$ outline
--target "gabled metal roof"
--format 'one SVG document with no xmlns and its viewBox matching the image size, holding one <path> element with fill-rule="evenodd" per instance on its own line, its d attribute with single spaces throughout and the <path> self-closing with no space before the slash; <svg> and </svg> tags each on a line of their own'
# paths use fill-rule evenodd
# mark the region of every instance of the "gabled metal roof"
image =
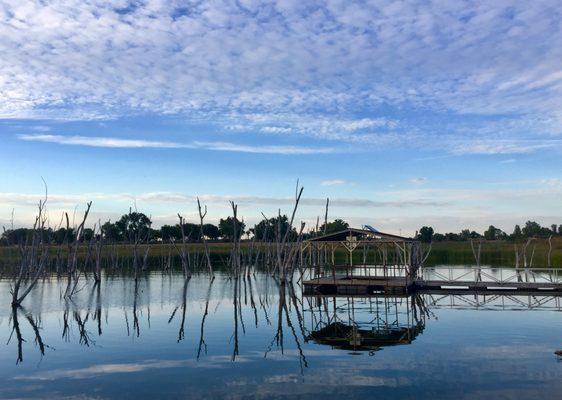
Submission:
<svg viewBox="0 0 562 400">
<path fill-rule="evenodd" d="M 354 237 L 358 240 L 371 241 L 383 240 L 404 241 L 415 241 L 415 239 L 400 236 L 381 232 L 354 228 L 349 228 L 344 230 L 308 239 L 309 242 L 331 242 L 346 241 L 349 236 Z"/>
</svg>

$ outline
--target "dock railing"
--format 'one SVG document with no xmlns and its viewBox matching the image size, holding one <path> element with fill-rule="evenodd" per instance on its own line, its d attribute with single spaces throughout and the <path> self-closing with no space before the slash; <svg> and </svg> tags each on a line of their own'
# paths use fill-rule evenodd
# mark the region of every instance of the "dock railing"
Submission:
<svg viewBox="0 0 562 400">
<path fill-rule="evenodd" d="M 554 285 L 562 285 L 562 269 L 554 268 L 507 268 L 485 267 L 425 267 L 421 269 L 421 276 L 418 278 L 424 281 L 450 282 L 457 284 L 465 282 L 467 283 L 485 283 L 496 284 L 501 287 L 508 286 L 512 284 L 515 286 L 519 283 L 536 283 Z"/>
<path fill-rule="evenodd" d="M 431 309 L 437 308 L 460 309 L 464 310 L 511 311 L 531 310 L 546 311 L 562 311 L 562 296 L 552 293 L 538 293 L 531 295 L 519 295 L 516 292 L 507 294 L 446 294 L 422 294 L 424 304 Z"/>
<path fill-rule="evenodd" d="M 392 278 L 407 277 L 410 266 L 404 265 L 327 265 L 325 266 L 308 266 L 308 276 L 304 277 L 311 280 L 325 278 L 341 279 L 344 278 L 364 279 L 387 278 Z"/>
</svg>

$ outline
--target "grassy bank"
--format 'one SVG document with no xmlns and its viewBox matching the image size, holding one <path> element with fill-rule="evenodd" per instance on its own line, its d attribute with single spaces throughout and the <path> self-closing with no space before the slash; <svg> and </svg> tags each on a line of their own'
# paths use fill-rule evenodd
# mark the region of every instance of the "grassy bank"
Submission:
<svg viewBox="0 0 562 400">
<path fill-rule="evenodd" d="M 459 265 L 474 264 L 475 260 L 472 252 L 470 242 L 435 242 L 432 246 L 432 250 L 425 265 L 437 265 L 442 264 Z M 514 241 L 483 241 L 481 252 L 481 265 L 514 266 L 515 260 Z M 536 239 L 527 247 L 527 258 L 530 259 L 534 248 L 533 267 L 547 267 L 548 241 L 545 239 Z M 161 257 L 170 255 L 177 256 L 177 250 L 172 244 L 151 244 L 150 249 L 150 257 Z M 552 250 L 551 259 L 553 267 L 562 267 L 562 237 L 552 238 Z M 14 247 L 0 247 L 0 260 L 3 265 L 18 259 L 18 249 Z M 230 253 L 231 243 L 217 242 L 209 244 L 211 253 L 219 257 L 226 257 Z M 117 244 L 104 247 L 106 251 L 116 252 L 120 257 L 127 257 L 132 255 L 132 246 L 128 244 Z M 193 243 L 188 245 L 190 253 L 202 253 L 204 249 L 202 243 Z M 336 263 L 346 263 L 347 252 L 340 248 L 336 253 Z M 354 263 L 362 263 L 362 252 L 358 249 L 354 254 Z M 79 253 L 84 256 L 88 248 L 84 245 L 80 247 Z M 50 249 L 54 255 L 60 250 L 57 246 Z M 251 244 L 243 242 L 241 247 L 246 248 Z M 372 252 L 367 259 L 372 259 Z M 142 245 L 140 252 L 144 252 Z M 523 245 L 519 241 L 518 246 Z"/>
<path fill-rule="evenodd" d="M 432 246 L 432 250 L 427 262 L 429 265 L 442 264 L 450 264 L 454 265 L 463 264 L 473 264 L 475 261 L 471 247 L 470 242 L 435 242 Z M 511 241 L 486 241 L 482 243 L 481 254 L 481 264 L 514 266 L 516 257 L 514 247 L 515 243 Z M 538 267 L 546 267 L 549 248 L 548 239 L 536 239 L 531 242 L 527 248 L 527 259 L 530 260 L 534 248 L 533 262 L 533 266 Z M 552 245 L 551 262 L 553 267 L 562 267 L 562 238 L 558 237 L 552 239 Z M 523 243 L 518 242 L 519 249 Z"/>
</svg>

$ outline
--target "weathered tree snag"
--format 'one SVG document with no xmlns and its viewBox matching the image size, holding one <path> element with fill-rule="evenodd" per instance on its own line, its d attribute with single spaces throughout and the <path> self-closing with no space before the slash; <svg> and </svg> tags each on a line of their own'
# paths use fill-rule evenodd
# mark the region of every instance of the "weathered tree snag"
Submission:
<svg viewBox="0 0 562 400">
<path fill-rule="evenodd" d="M 182 239 L 182 246 L 179 251 L 182 268 L 184 276 L 186 279 L 191 277 L 190 264 L 190 260 L 189 253 L 187 249 L 187 242 L 188 238 L 185 233 L 184 225 L 186 220 L 178 213 L 179 222 Z M 173 244 L 176 248 L 175 242 L 172 241 Z"/>
<path fill-rule="evenodd" d="M 209 283 L 209 287 L 208 287 L 205 305 L 205 309 L 204 314 L 201 321 L 200 330 L 200 337 L 197 355 L 197 360 L 199 360 L 201 352 L 203 348 L 206 355 L 207 351 L 207 345 L 204 339 L 204 331 L 205 323 L 208 313 L 209 303 L 211 294 L 212 286 L 214 279 L 213 277 Z"/>
<path fill-rule="evenodd" d="M 65 292 L 65 297 L 71 298 L 75 292 L 79 281 L 78 258 L 78 251 L 81 239 L 84 231 L 84 227 L 92 204 L 92 202 L 87 203 L 83 218 L 81 222 L 76 229 L 76 232 L 73 243 L 68 245 L 69 254 L 68 255 L 67 269 L 68 279 L 67 286 Z M 68 214 L 65 213 L 67 230 L 68 232 L 70 228 Z"/>
<path fill-rule="evenodd" d="M 552 247 L 552 235 L 550 235 L 548 239 L 549 248 L 547 256 L 547 265 L 549 268 L 552 267 L 551 259 Z"/>
<path fill-rule="evenodd" d="M 96 241 L 95 242 L 94 247 L 94 271 L 93 269 L 95 283 L 101 282 L 101 278 L 102 260 L 103 258 L 102 251 L 104 243 L 103 233 L 101 227 L 101 219 L 98 224 L 99 226 L 99 233 L 97 236 L 94 228 L 94 234 L 92 240 Z"/>
<path fill-rule="evenodd" d="M 11 291 L 12 295 L 12 307 L 18 307 L 34 287 L 45 269 L 48 261 L 50 247 L 45 238 L 45 229 L 47 218 L 45 208 L 47 200 L 47 188 L 45 188 L 45 199 L 40 201 L 38 207 L 38 213 L 32 231 L 31 238 L 31 242 L 27 243 L 30 238 L 26 239 L 26 244 L 20 244 L 20 251 L 21 257 L 19 269 L 14 285 Z M 26 285 L 21 294 L 20 291 L 24 284 Z"/>
<path fill-rule="evenodd" d="M 200 202 L 199 198 L 197 196 L 197 201 L 198 209 L 200 220 L 200 226 L 201 236 L 204 246 L 205 255 L 208 269 L 210 274 L 210 279 L 214 278 L 214 274 L 212 265 L 210 257 L 208 244 L 203 231 L 204 219 L 207 214 L 207 207 L 205 206 L 203 212 Z"/>
<path fill-rule="evenodd" d="M 473 255 L 474 256 L 477 268 L 477 274 L 476 281 L 480 281 L 482 280 L 480 267 L 481 251 L 482 241 L 480 238 L 478 242 L 477 250 L 475 249 L 473 240 L 471 238 L 470 242 Z"/>
</svg>

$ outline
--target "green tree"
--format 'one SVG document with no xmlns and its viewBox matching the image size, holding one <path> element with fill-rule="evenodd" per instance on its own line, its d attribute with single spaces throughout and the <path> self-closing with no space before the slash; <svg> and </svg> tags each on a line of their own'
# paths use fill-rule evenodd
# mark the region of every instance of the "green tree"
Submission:
<svg viewBox="0 0 562 400">
<path fill-rule="evenodd" d="M 446 238 L 446 236 L 442 234 L 438 233 L 434 233 L 433 236 L 433 241 L 439 242 L 440 241 L 444 241 Z"/>
<path fill-rule="evenodd" d="M 329 234 L 345 230 L 349 228 L 349 224 L 341 219 L 335 219 L 335 220 L 326 224 L 322 224 L 322 225 L 319 229 L 319 234 L 325 234 L 323 233 Z"/>
<path fill-rule="evenodd" d="M 533 237 L 537 236 L 540 232 L 541 228 L 540 224 L 534 221 L 527 221 L 522 229 L 522 232 L 523 236 L 528 237 Z"/>
<path fill-rule="evenodd" d="M 33 231 L 32 229 L 22 228 L 13 229 L 7 230 L 3 232 L 2 236 L 6 243 L 12 245 L 22 245 L 26 243 L 26 241 L 30 240 L 32 235 Z"/>
<path fill-rule="evenodd" d="M 179 224 L 175 224 L 177 225 L 163 225 L 160 229 L 160 235 L 163 241 L 178 241 L 182 239 L 181 230 Z"/>
<path fill-rule="evenodd" d="M 122 216 L 119 221 L 116 222 L 116 225 L 119 230 L 120 235 L 124 238 L 129 241 L 133 241 L 140 238 L 144 239 L 148 237 L 149 232 L 152 222 L 145 214 L 137 212 L 129 212 L 131 213 Z"/>
<path fill-rule="evenodd" d="M 488 229 L 484 233 L 484 238 L 487 240 L 497 240 L 505 238 L 506 234 L 500 229 L 497 228 L 492 225 L 490 225 Z"/>
<path fill-rule="evenodd" d="M 245 223 L 241 221 L 237 220 L 235 222 L 234 218 L 229 216 L 225 219 L 220 219 L 218 227 L 221 235 L 223 239 L 231 241 L 235 239 L 239 239 L 243 235 L 245 227 Z M 234 230 L 236 227 L 236 236 L 235 238 Z"/>
<path fill-rule="evenodd" d="M 509 236 L 513 239 L 519 239 L 523 237 L 522 231 L 519 225 L 515 225 L 513 233 Z"/>
<path fill-rule="evenodd" d="M 552 232 L 549 228 L 543 227 L 535 221 L 527 221 L 525 225 L 522 230 L 523 236 L 528 237 L 546 237 L 551 236 Z"/>
<path fill-rule="evenodd" d="M 445 234 L 445 240 L 450 241 L 459 241 L 461 240 L 461 236 L 459 234 L 451 232 Z"/>
<path fill-rule="evenodd" d="M 199 224 L 189 223 L 184 223 L 183 226 L 184 233 L 188 241 L 196 242 L 201 240 L 201 229 Z M 181 234 L 180 232 L 180 236 L 181 238 Z"/>
<path fill-rule="evenodd" d="M 207 239 L 212 240 L 217 240 L 220 236 L 220 232 L 219 228 L 215 225 L 211 224 L 204 224 L 203 227 L 203 233 Z"/>
<path fill-rule="evenodd" d="M 108 221 L 102 225 L 101 230 L 102 236 L 106 239 L 112 241 L 121 241 L 125 238 L 123 238 L 119 228 L 116 224 L 111 222 L 112 221 Z"/>
<path fill-rule="evenodd" d="M 74 229 L 72 228 L 67 229 L 62 227 L 57 230 L 53 232 L 52 236 L 53 240 L 56 244 L 61 244 L 65 242 L 71 242 L 74 240 L 75 234 Z"/>
<path fill-rule="evenodd" d="M 428 243 L 432 241 L 434 230 L 432 227 L 423 226 L 420 230 L 418 235 L 417 236 L 418 239 L 423 242 Z"/>
<path fill-rule="evenodd" d="M 89 228 L 85 228 L 82 233 L 82 237 L 79 239 L 82 241 L 87 241 L 85 242 L 92 240 L 93 236 L 94 238 L 94 233 L 93 229 Z"/>
<path fill-rule="evenodd" d="M 271 242 L 275 241 L 279 230 L 280 234 L 280 241 L 289 229 L 290 229 L 288 217 L 285 215 L 281 215 L 283 216 L 268 219 L 264 219 L 257 224 L 254 228 L 250 230 L 259 241 L 267 241 Z M 293 240 L 298 236 L 296 231 L 293 227 L 288 235 L 288 240 Z"/>
</svg>

